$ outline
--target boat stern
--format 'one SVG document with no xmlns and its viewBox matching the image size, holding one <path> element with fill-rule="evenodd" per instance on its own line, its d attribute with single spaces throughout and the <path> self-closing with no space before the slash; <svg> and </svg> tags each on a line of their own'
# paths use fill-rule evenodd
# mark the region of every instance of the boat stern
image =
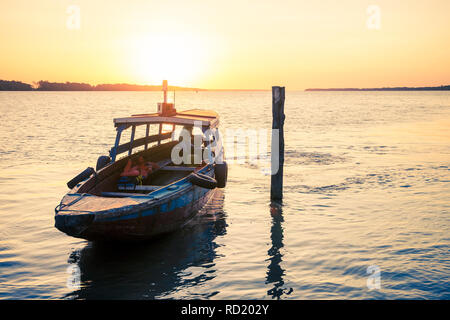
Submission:
<svg viewBox="0 0 450 320">
<path fill-rule="evenodd" d="M 83 238 L 82 234 L 91 225 L 94 220 L 94 214 L 90 213 L 82 213 L 72 212 L 69 214 L 61 212 L 62 213 L 56 213 L 55 218 L 55 227 L 62 232 L 70 236 L 81 238 Z"/>
</svg>

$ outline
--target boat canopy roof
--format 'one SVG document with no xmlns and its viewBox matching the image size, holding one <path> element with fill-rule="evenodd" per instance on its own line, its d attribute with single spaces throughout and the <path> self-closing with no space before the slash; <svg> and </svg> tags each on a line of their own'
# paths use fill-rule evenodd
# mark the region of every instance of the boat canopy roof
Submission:
<svg viewBox="0 0 450 320">
<path fill-rule="evenodd" d="M 187 111 L 178 112 L 172 116 L 163 116 L 157 113 L 143 114 L 137 114 L 130 117 L 120 118 L 115 118 L 114 123 L 116 127 L 123 126 L 135 126 L 147 124 L 158 124 L 162 123 L 180 125 L 194 126 L 196 122 L 201 122 L 202 127 L 207 127 L 214 128 L 218 126 L 219 122 L 219 117 L 217 113 L 210 110 L 192 109 Z"/>
</svg>

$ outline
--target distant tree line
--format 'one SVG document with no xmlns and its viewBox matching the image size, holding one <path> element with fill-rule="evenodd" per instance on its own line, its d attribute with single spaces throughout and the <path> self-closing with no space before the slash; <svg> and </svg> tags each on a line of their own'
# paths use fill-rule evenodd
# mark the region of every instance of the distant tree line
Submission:
<svg viewBox="0 0 450 320">
<path fill-rule="evenodd" d="M 447 86 L 441 85 L 443 86 L 429 87 L 394 87 L 372 88 L 324 88 L 326 89 L 314 88 L 307 89 L 304 91 L 439 91 L 450 90 L 450 85 L 445 85 Z"/>
<path fill-rule="evenodd" d="M 24 83 L 17 81 L 8 81 L 0 80 L 0 91 L 29 91 L 33 90 L 32 86 L 29 84 Z"/>
<path fill-rule="evenodd" d="M 63 83 L 44 81 L 36 82 L 34 88 L 32 85 L 17 81 L 10 81 L 0 80 L 0 91 L 29 91 L 33 90 L 40 91 L 162 91 L 162 85 L 145 85 L 127 84 L 123 83 L 119 84 L 100 84 L 93 86 L 89 84 L 85 83 L 67 82 Z M 395 87 L 373 88 L 313 88 L 307 89 L 304 91 L 439 91 L 450 90 L 450 85 L 443 86 L 429 87 Z M 180 87 L 176 86 L 169 86 L 167 90 L 174 91 L 205 91 L 205 89 Z"/>
<path fill-rule="evenodd" d="M 29 84 L 16 81 L 10 81 L 0 80 L 0 91 L 29 91 L 33 90 L 40 91 L 162 91 L 162 85 L 146 85 L 124 84 L 100 84 L 95 86 L 85 83 L 68 82 L 62 83 L 43 81 L 42 80 L 36 83 L 34 88 Z M 179 87 L 177 86 L 169 86 L 167 90 L 174 91 L 172 90 L 183 91 L 199 91 L 205 89 Z"/>
<path fill-rule="evenodd" d="M 72 82 L 60 83 L 44 81 L 39 81 L 37 84 L 36 90 L 39 91 L 91 91 L 95 88 L 90 85 L 85 83 L 74 83 Z"/>
</svg>

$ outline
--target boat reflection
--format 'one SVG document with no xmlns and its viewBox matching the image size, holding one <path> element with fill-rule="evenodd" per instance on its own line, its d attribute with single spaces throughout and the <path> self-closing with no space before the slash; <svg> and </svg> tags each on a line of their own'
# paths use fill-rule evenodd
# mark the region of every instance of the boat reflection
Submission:
<svg viewBox="0 0 450 320">
<path fill-rule="evenodd" d="M 141 299 L 170 298 L 177 297 L 177 292 L 181 290 L 209 280 L 215 278 L 214 261 L 217 256 L 215 238 L 225 234 L 227 227 L 223 210 L 224 195 L 222 190 L 216 189 L 216 193 L 211 200 L 202 210 L 195 219 L 181 230 L 149 243 L 139 244 L 118 245 L 90 243 L 83 248 L 73 251 L 68 261 L 78 266 L 80 273 L 80 288 L 67 295 L 67 299 Z M 192 267 L 199 267 L 204 268 L 204 272 L 194 277 L 186 276 L 186 269 Z M 208 298 L 215 293 L 208 293 L 198 298 Z"/>
<path fill-rule="evenodd" d="M 283 247 L 283 229 L 282 224 L 284 221 L 283 216 L 282 205 L 274 202 L 270 206 L 270 211 L 272 218 L 271 237 L 272 247 L 268 250 L 269 260 L 270 262 L 268 268 L 266 279 L 266 284 L 270 284 L 272 287 L 266 293 L 274 299 L 280 299 L 283 294 L 290 295 L 293 291 L 292 287 L 288 289 L 284 288 L 284 281 L 285 271 L 280 265 L 283 256 L 280 251 Z"/>
</svg>

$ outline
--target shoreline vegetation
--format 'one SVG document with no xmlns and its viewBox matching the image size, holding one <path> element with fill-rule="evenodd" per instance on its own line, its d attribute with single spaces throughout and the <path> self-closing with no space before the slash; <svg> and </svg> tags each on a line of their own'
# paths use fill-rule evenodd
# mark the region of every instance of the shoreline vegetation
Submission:
<svg viewBox="0 0 450 320">
<path fill-rule="evenodd" d="M 92 85 L 85 83 L 68 82 L 62 83 L 57 82 L 41 81 L 33 83 L 33 85 L 17 81 L 12 81 L 0 80 L 0 91 L 162 91 L 162 85 L 144 85 L 120 83 L 118 84 L 104 84 Z M 270 89 L 209 89 L 195 88 L 176 86 L 172 86 L 168 85 L 168 91 L 270 91 Z"/>
<path fill-rule="evenodd" d="M 127 84 L 123 83 L 119 84 L 99 84 L 94 86 L 86 83 L 67 82 L 63 83 L 44 81 L 37 82 L 32 85 L 18 81 L 10 81 L 0 80 L 0 91 L 162 91 L 162 85 L 145 85 Z M 190 88 L 175 86 L 168 86 L 168 90 L 173 91 L 205 91 L 204 89 L 196 88 Z"/>
<path fill-rule="evenodd" d="M 443 86 L 429 87 L 394 87 L 372 88 L 319 88 L 311 88 L 304 90 L 307 91 L 443 91 L 450 90 L 450 85 L 445 85 L 447 86 L 441 85 Z"/>
<path fill-rule="evenodd" d="M 17 81 L 12 81 L 0 80 L 0 91 L 162 91 L 162 85 L 144 85 L 120 83 L 118 84 L 105 84 L 91 85 L 86 83 L 68 82 L 63 83 L 44 81 L 34 82 L 33 85 Z M 443 86 L 427 87 L 393 87 L 371 88 L 310 88 L 303 90 L 309 92 L 338 91 L 450 91 L 450 85 L 441 85 Z M 206 89 L 175 86 L 168 86 L 168 91 L 270 91 L 270 89 Z"/>
</svg>

